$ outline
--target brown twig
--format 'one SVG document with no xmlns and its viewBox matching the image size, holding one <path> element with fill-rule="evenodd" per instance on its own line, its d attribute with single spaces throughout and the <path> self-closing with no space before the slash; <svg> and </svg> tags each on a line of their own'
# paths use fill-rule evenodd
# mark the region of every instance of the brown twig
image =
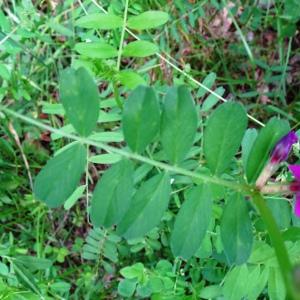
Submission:
<svg viewBox="0 0 300 300">
<path fill-rule="evenodd" d="M 18 135 L 14 127 L 13 126 L 12 122 L 9 122 L 8 127 L 8 128 L 10 132 L 13 136 L 14 139 L 20 151 L 25 167 L 28 175 L 30 187 L 33 192 L 33 182 L 28 161 L 24 152 Z"/>
</svg>

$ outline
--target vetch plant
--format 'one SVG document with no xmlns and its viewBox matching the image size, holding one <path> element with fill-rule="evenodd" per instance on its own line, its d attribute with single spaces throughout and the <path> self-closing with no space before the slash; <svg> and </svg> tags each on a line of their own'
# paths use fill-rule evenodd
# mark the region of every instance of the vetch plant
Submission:
<svg viewBox="0 0 300 300">
<path fill-rule="evenodd" d="M 279 193 L 292 193 L 296 194 L 295 209 L 295 216 L 300 217 L 300 180 L 300 165 L 289 165 L 289 169 L 292 173 L 295 178 L 293 182 L 286 184 L 287 183 L 268 185 L 265 184 L 278 168 L 281 162 L 287 159 L 293 145 L 298 142 L 298 138 L 295 132 L 291 131 L 278 142 L 275 147 L 270 157 L 270 159 L 259 177 L 256 182 L 256 186 L 260 189 L 262 193 L 274 194 Z"/>
<path fill-rule="evenodd" d="M 254 234 L 253 219 L 256 214 L 248 205 L 253 203 L 265 224 L 277 257 L 285 287 L 286 294 L 289 299 L 297 299 L 296 289 L 293 284 L 293 265 L 279 229 L 273 216 L 262 195 L 274 191 L 275 187 L 266 184 L 271 175 L 277 170 L 278 164 L 286 159 L 293 145 L 297 140 L 295 133 L 291 132 L 287 122 L 276 118 L 271 119 L 247 148 L 242 149 L 245 163 L 241 168 L 238 152 L 246 132 L 248 120 L 245 108 L 241 104 L 234 102 L 221 104 L 206 117 L 195 103 L 191 93 L 185 86 L 176 86 L 168 88 L 163 98 L 159 98 L 153 87 L 139 86 L 131 93 L 125 102 L 121 118 L 122 131 L 126 144 L 119 143 L 117 147 L 98 140 L 99 134 L 97 122 L 102 118 L 98 112 L 99 99 L 93 79 L 82 67 L 76 70 L 70 69 L 62 73 L 60 85 L 62 103 L 68 120 L 78 135 L 54 128 L 19 114 L 1 106 L 3 112 L 74 141 L 62 149 L 52 158 L 36 177 L 34 188 L 35 197 L 44 202 L 50 207 L 59 207 L 73 199 L 78 199 L 77 189 L 83 190 L 80 179 L 85 171 L 87 208 L 91 221 L 95 228 L 101 228 L 104 237 L 106 231 L 113 232 L 118 236 L 118 242 L 123 237 L 129 244 L 133 240 L 147 236 L 152 230 L 160 226 L 173 201 L 177 198 L 177 208 L 172 213 L 170 231 L 165 247 L 170 247 L 175 258 L 190 261 L 198 252 L 205 240 L 210 227 L 219 232 L 222 247 L 220 251 L 227 265 L 238 269 L 230 275 L 248 271 L 246 265 L 251 257 L 257 238 Z M 90 145 L 122 158 L 112 162 L 112 166 L 106 170 L 96 184 L 94 191 L 89 191 L 89 179 L 87 175 L 91 150 Z M 290 184 L 278 186 L 281 192 L 292 191 L 298 192 L 298 181 Z M 91 254 L 86 254 L 91 247 L 85 245 L 85 257 L 94 257 L 98 250 L 93 248 Z M 299 179 L 299 167 L 290 166 L 291 171 Z M 217 217 L 215 210 L 221 208 L 222 217 Z M 85 90 L 81 84 L 81 76 L 84 76 Z M 226 284 L 223 291 L 227 295 L 228 289 Z M 253 291 L 245 291 L 244 298 Z M 91 192 L 91 204 L 87 201 Z M 73 89 L 67 86 L 69 81 Z M 87 105 L 87 101 L 92 101 L 91 105 Z M 133 293 L 136 284 L 131 287 Z M 246 201 L 246 196 L 253 200 Z M 120 288 L 123 292 L 124 282 Z"/>
</svg>

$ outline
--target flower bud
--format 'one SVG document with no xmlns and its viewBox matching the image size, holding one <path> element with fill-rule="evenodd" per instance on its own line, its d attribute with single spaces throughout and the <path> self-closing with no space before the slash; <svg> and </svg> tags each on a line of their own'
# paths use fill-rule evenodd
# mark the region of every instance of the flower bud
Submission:
<svg viewBox="0 0 300 300">
<path fill-rule="evenodd" d="M 279 140 L 275 146 L 271 154 L 270 161 L 273 164 L 278 164 L 287 159 L 290 152 L 293 144 L 297 143 L 298 139 L 297 135 L 294 131 L 290 131 L 290 132 Z"/>
</svg>

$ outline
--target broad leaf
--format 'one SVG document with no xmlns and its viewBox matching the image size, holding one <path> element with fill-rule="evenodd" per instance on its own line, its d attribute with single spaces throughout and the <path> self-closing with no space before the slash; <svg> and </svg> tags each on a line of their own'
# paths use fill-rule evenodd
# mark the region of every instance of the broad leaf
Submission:
<svg viewBox="0 0 300 300">
<path fill-rule="evenodd" d="M 300 227 L 290 227 L 289 229 L 283 232 L 283 237 L 285 241 L 289 241 L 296 242 L 299 240 L 300 240 Z"/>
<path fill-rule="evenodd" d="M 251 129 L 247 129 L 243 138 L 242 143 L 242 162 L 245 169 L 246 167 L 246 166 L 250 152 L 255 141 L 257 137 L 257 130 L 254 128 L 249 128 Z"/>
<path fill-rule="evenodd" d="M 210 110 L 219 100 L 219 99 L 216 95 L 212 94 L 209 94 L 209 95 L 205 100 L 201 108 L 201 109 L 202 112 L 206 112 Z M 222 96 L 224 94 L 225 90 L 222 86 L 220 87 L 219 87 L 213 92 L 217 94 L 217 95 Z"/>
<path fill-rule="evenodd" d="M 204 238 L 210 222 L 212 214 L 212 196 L 208 185 L 201 185 L 193 188 L 186 194 L 186 198 L 177 215 L 171 237 L 171 248 L 174 255 L 188 259 L 194 255 L 199 248 Z"/>
<path fill-rule="evenodd" d="M 14 271 L 18 282 L 26 288 L 31 290 L 38 295 L 41 296 L 40 288 L 39 287 L 36 283 L 36 281 L 34 277 L 28 270 L 28 269 L 24 267 L 20 264 L 16 262 L 14 262 L 13 265 Z"/>
<path fill-rule="evenodd" d="M 86 164 L 86 156 L 87 156 L 85 147 L 80 144 L 76 143 L 49 160 L 46 165 L 41 171 L 36 178 L 34 186 L 34 193 L 37 199 L 45 202 L 51 208 L 57 207 L 63 204 L 71 195 L 79 183 L 81 176 L 84 171 Z"/>
<path fill-rule="evenodd" d="M 140 153 L 144 151 L 147 146 L 154 138 L 158 134 L 159 130 L 160 120 L 160 110 L 159 103 L 153 88 L 143 86 L 139 86 L 131 93 L 126 102 L 124 107 L 122 123 L 123 125 L 123 130 L 125 139 L 132 151 Z"/>
<path fill-rule="evenodd" d="M 279 300 L 286 299 L 286 291 L 283 280 L 282 281 L 282 276 L 279 268 L 272 267 L 270 269 L 268 281 L 268 293 L 270 300 Z"/>
<path fill-rule="evenodd" d="M 146 81 L 137 73 L 131 70 L 123 70 L 119 72 L 118 77 L 121 83 L 122 84 L 130 89 L 134 89 L 135 88 L 139 85 L 146 85 Z"/>
<path fill-rule="evenodd" d="M 217 298 L 222 296 L 222 288 L 221 286 L 217 284 L 217 285 L 206 286 L 202 288 L 201 289 L 199 295 L 200 299 L 217 299 Z"/>
<path fill-rule="evenodd" d="M 33 256 L 27 256 L 23 255 L 25 256 L 16 256 L 15 258 L 17 263 L 24 265 L 27 268 L 33 271 L 40 270 L 44 270 L 50 268 L 52 265 L 52 261 L 44 258 L 40 258 Z"/>
<path fill-rule="evenodd" d="M 140 41 L 137 41 L 131 42 L 124 47 L 122 55 L 125 57 L 146 57 L 155 54 L 159 50 L 157 46 L 151 42 L 139 40 Z"/>
<path fill-rule="evenodd" d="M 130 206 L 131 201 L 131 197 L 133 193 L 133 166 L 131 162 L 127 160 L 121 160 L 106 171 L 98 182 L 94 191 L 91 204 L 91 218 L 93 225 L 98 227 L 103 226 L 107 228 L 117 224 L 122 218 Z"/>
<path fill-rule="evenodd" d="M 212 72 L 207 75 L 202 82 L 202 86 L 203 84 L 206 88 L 211 89 L 214 83 L 215 83 L 216 77 L 216 73 Z M 197 93 L 197 98 L 200 98 L 204 96 L 208 91 L 202 87 L 200 87 Z"/>
<path fill-rule="evenodd" d="M 144 265 L 141 263 L 135 263 L 134 265 L 125 267 L 120 270 L 120 274 L 124 277 L 128 279 L 132 279 L 137 278 L 142 281 L 145 271 Z"/>
<path fill-rule="evenodd" d="M 104 42 L 90 42 L 88 43 L 82 42 L 76 44 L 74 49 L 80 54 L 90 58 L 97 58 L 102 59 L 113 58 L 118 56 L 118 52 L 117 49 L 110 45 Z"/>
<path fill-rule="evenodd" d="M 1 64 L 0 65 L 0 77 L 4 78 L 3 79 L 8 81 L 10 78 L 10 73 L 6 66 L 7 65 Z"/>
<path fill-rule="evenodd" d="M 120 223 L 117 228 L 117 233 L 128 239 L 142 237 L 157 225 L 158 225 L 168 205 L 170 192 L 170 179 L 168 175 L 161 173 L 144 182 L 134 196 L 131 206 Z"/>
<path fill-rule="evenodd" d="M 60 89 L 60 97 L 68 118 L 70 122 L 80 135 L 87 136 L 95 129 L 98 119 L 100 106 L 99 103 L 99 95 L 96 83 L 94 81 L 88 71 L 82 67 L 76 70 L 70 68 L 66 69 L 61 73 L 59 85 Z"/>
<path fill-rule="evenodd" d="M 266 202 L 277 224 L 277 225 L 281 230 L 289 228 L 291 223 L 291 213 L 292 213 L 290 204 L 285 197 L 281 196 L 275 196 L 275 195 L 271 197 L 265 197 Z"/>
<path fill-rule="evenodd" d="M 269 274 L 269 268 L 268 266 L 264 267 L 259 266 L 261 265 L 256 265 L 255 267 L 249 270 L 248 285 L 247 284 L 248 295 L 247 299 L 252 300 L 260 299 L 259 298 L 259 296 L 263 291 L 267 283 L 268 278 Z"/>
<path fill-rule="evenodd" d="M 239 300 L 244 299 L 247 295 L 248 284 L 249 272 L 246 264 L 241 266 L 237 266 L 232 269 L 226 274 L 225 281 L 223 288 L 223 291 L 224 299 L 233 300 Z"/>
<path fill-rule="evenodd" d="M 66 201 L 64 204 L 64 209 L 67 210 L 71 209 L 75 204 L 82 196 L 84 192 L 86 187 L 85 185 L 82 185 L 78 187 L 77 188 L 72 194 Z"/>
<path fill-rule="evenodd" d="M 211 114 L 204 132 L 204 152 L 208 166 L 213 174 L 220 174 L 224 172 L 229 165 L 232 159 L 241 145 L 241 142 L 247 126 L 247 116 L 243 106 L 237 103 L 229 102 L 221 105 Z"/>
<path fill-rule="evenodd" d="M 290 129 L 287 121 L 280 120 L 276 118 L 272 118 L 266 125 L 259 133 L 255 141 L 249 154 L 246 166 L 246 173 L 249 183 L 253 183 L 258 177 L 267 161 L 272 150 L 280 138 L 287 134 Z"/>
<path fill-rule="evenodd" d="M 102 164 L 106 165 L 109 164 L 113 164 L 121 160 L 122 157 L 120 155 L 112 153 L 105 153 L 107 154 L 103 154 L 92 156 L 89 157 L 89 161 L 95 164 Z"/>
<path fill-rule="evenodd" d="M 137 282 L 137 280 L 135 279 L 124 279 L 120 281 L 118 285 L 118 294 L 124 297 L 129 298 L 127 297 L 132 297 L 136 288 Z"/>
<path fill-rule="evenodd" d="M 130 17 L 128 20 L 127 24 L 130 29 L 139 30 L 143 30 L 148 29 L 155 28 L 164 24 L 168 21 L 169 17 L 170 16 L 166 13 L 161 11 L 146 11 L 137 16 Z"/>
<path fill-rule="evenodd" d="M 221 236 L 222 242 L 227 259 L 230 264 L 241 264 L 245 263 L 248 259 L 251 253 L 253 241 L 253 237 L 251 221 L 249 215 L 247 203 L 243 196 L 236 193 L 229 196 L 223 214 L 221 221 Z"/>
<path fill-rule="evenodd" d="M 89 29 L 97 29 L 106 30 L 115 29 L 123 26 L 123 20 L 121 17 L 111 14 L 97 13 L 93 13 L 95 14 L 91 14 L 84 16 L 77 20 L 75 24 L 80 27 L 86 28 Z"/>
<path fill-rule="evenodd" d="M 198 119 L 196 110 L 193 99 L 187 87 L 183 86 L 175 87 L 169 89 L 165 97 L 161 125 L 161 141 L 163 146 L 163 150 L 166 154 L 167 158 L 173 163 L 178 163 L 183 160 L 191 148 L 193 144 L 196 133 Z"/>
</svg>

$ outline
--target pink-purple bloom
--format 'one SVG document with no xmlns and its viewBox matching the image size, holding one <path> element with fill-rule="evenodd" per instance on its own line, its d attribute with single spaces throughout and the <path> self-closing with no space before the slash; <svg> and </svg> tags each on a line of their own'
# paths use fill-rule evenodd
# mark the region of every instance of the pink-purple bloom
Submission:
<svg viewBox="0 0 300 300">
<path fill-rule="evenodd" d="M 294 131 L 290 131 L 290 132 L 280 139 L 275 146 L 270 156 L 270 158 L 268 162 L 261 173 L 256 182 L 256 186 L 260 189 L 265 186 L 266 183 L 271 176 L 275 173 L 279 166 L 279 164 L 287 159 L 290 152 L 292 148 L 293 144 L 297 143 L 298 139 L 297 135 Z"/>
<path fill-rule="evenodd" d="M 277 185 L 266 185 L 268 179 L 272 176 L 279 166 L 279 164 L 287 159 L 293 145 L 298 142 L 298 137 L 294 131 L 290 131 L 290 132 L 278 141 L 273 150 L 271 154 L 268 162 L 261 173 L 256 182 L 256 186 L 264 193 L 292 193 L 296 195 L 295 208 L 295 215 L 300 218 L 300 165 L 289 165 L 289 169 L 295 178 L 294 182 Z"/>
<path fill-rule="evenodd" d="M 278 164 L 287 159 L 290 152 L 292 148 L 293 144 L 297 143 L 298 139 L 297 135 L 294 131 L 290 131 L 290 132 L 279 140 L 275 146 L 271 154 L 270 161 L 273 164 Z"/>
</svg>

